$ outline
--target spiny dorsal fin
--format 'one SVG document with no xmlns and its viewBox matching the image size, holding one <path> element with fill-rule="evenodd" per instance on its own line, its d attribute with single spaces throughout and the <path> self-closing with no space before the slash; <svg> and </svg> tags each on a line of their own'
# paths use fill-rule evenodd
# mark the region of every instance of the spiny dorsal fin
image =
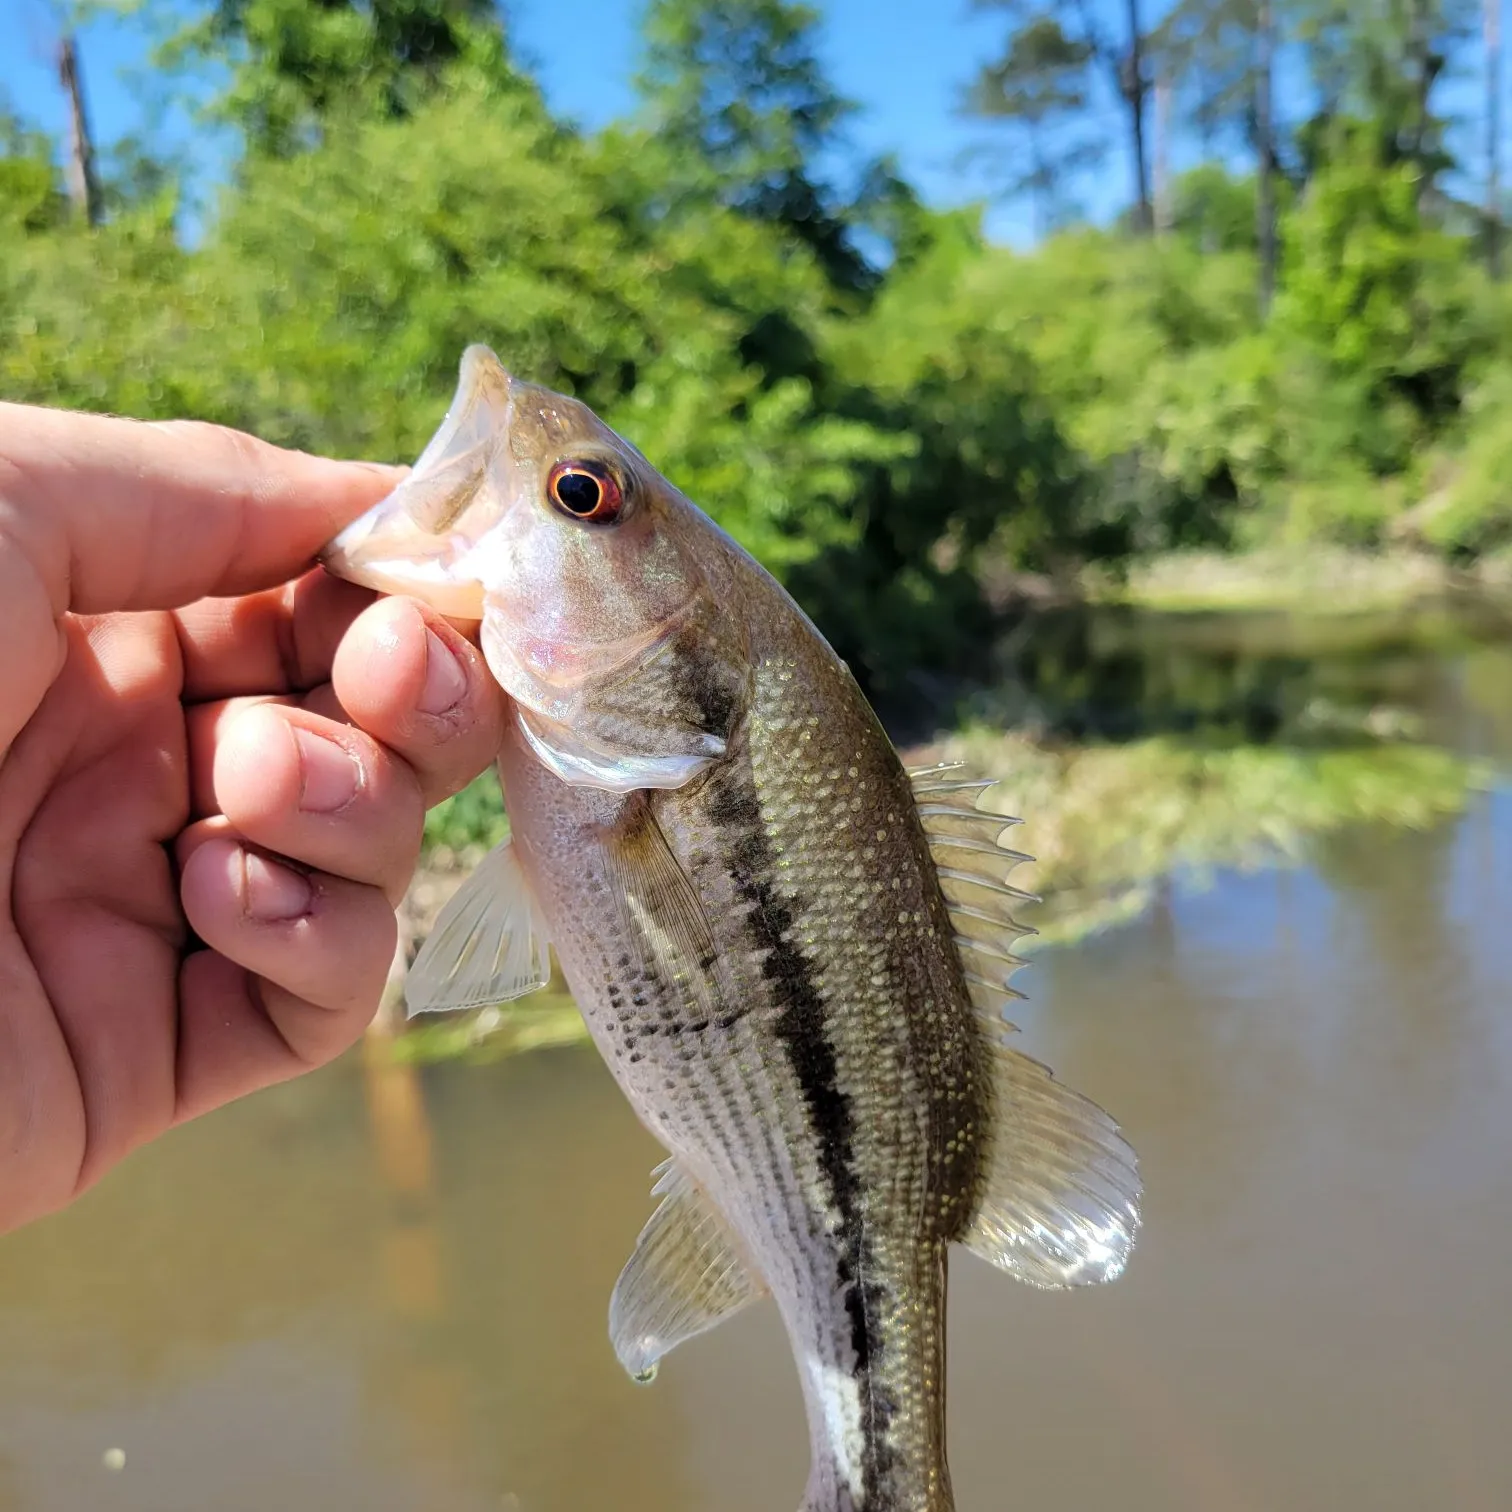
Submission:
<svg viewBox="0 0 1512 1512">
<path fill-rule="evenodd" d="M 1008 984 L 1012 974 L 1023 962 L 1010 948 L 1016 939 L 1036 932 L 1016 920 L 1011 907 L 1017 901 L 1037 901 L 1032 895 L 1010 886 L 1006 880 L 1014 867 L 1033 858 L 1003 844 L 1003 837 L 1020 820 L 980 809 L 980 799 L 995 781 L 969 776 L 961 763 L 949 763 L 909 771 L 917 807 L 955 929 L 955 940 L 975 1007 L 999 1024 L 1007 1004 L 1023 996 Z"/>
<path fill-rule="evenodd" d="M 972 1252 L 1020 1280 L 1045 1289 L 1109 1282 L 1123 1273 L 1139 1227 L 1141 1186 L 1136 1157 L 1113 1120 L 1096 1104 L 1058 1083 L 1045 1066 L 996 1041 L 992 1046 L 995 1092 L 992 1147 L 973 1222 L 961 1241 Z"/>
<path fill-rule="evenodd" d="M 508 836 L 483 861 L 446 904 L 406 976 L 405 989 L 408 1016 L 426 1012 L 452 1011 L 503 1003 L 545 986 L 551 976 L 548 941 L 543 918 Z"/>
<path fill-rule="evenodd" d="M 661 1165 L 653 1192 L 663 1198 L 637 1240 L 636 1247 L 617 1281 L 610 1304 L 610 1336 L 617 1356 L 631 1377 L 645 1382 L 653 1377 L 659 1360 L 679 1344 L 710 1329 L 764 1295 L 768 1289 L 741 1254 L 736 1239 L 704 1193 L 673 1158 Z"/>
</svg>

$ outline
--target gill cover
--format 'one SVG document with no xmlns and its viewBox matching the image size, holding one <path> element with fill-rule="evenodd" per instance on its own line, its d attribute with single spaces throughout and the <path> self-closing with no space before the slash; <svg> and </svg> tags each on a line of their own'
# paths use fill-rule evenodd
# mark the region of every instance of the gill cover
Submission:
<svg viewBox="0 0 1512 1512">
<path fill-rule="evenodd" d="M 578 401 L 511 377 L 488 348 L 473 344 L 463 354 L 456 393 L 441 426 L 407 478 L 387 498 L 336 537 L 321 557 L 330 572 L 384 591 L 411 594 L 452 617 L 480 620 L 482 648 L 493 675 L 515 702 L 520 727 L 539 760 L 564 782 L 621 792 L 682 786 L 723 755 L 750 675 L 743 634 L 706 578 L 698 542 L 715 528 L 632 448 Z"/>
</svg>

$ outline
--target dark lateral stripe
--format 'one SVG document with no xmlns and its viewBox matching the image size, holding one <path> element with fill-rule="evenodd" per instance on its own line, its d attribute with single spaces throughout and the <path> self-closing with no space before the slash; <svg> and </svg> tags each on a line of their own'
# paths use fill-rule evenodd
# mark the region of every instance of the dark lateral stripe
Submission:
<svg viewBox="0 0 1512 1512">
<path fill-rule="evenodd" d="M 779 1010 L 773 1026 L 795 1075 L 818 1142 L 820 1166 L 841 1220 L 837 1272 L 850 1322 L 850 1335 L 866 1418 L 863 1454 L 863 1504 L 867 1512 L 885 1512 L 884 1488 L 894 1455 L 889 1431 L 896 1404 L 875 1378 L 883 1343 L 868 1325 L 868 1289 L 857 1279 L 873 1272 L 863 1219 L 860 1186 L 855 1167 L 855 1120 L 850 1098 L 840 1085 L 835 1046 L 826 1033 L 824 1006 L 808 961 L 790 937 L 795 922 L 793 910 L 774 887 L 776 868 L 757 798 L 746 773 L 730 768 L 709 788 L 709 817 L 730 836 L 723 856 L 740 895 L 750 906 L 747 926 Z"/>
</svg>

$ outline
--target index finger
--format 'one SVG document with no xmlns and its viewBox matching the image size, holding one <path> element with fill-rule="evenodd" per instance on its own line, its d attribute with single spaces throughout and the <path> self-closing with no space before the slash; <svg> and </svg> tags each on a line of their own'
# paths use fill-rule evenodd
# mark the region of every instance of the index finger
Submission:
<svg viewBox="0 0 1512 1512">
<path fill-rule="evenodd" d="M 189 420 L 158 423 L 0 403 L 0 517 L 33 559 L 57 614 L 180 607 L 202 597 L 240 594 L 276 585 L 312 565 L 316 553 L 337 531 L 392 489 L 404 470 L 362 462 L 336 461 L 280 448 L 233 429 Z"/>
</svg>

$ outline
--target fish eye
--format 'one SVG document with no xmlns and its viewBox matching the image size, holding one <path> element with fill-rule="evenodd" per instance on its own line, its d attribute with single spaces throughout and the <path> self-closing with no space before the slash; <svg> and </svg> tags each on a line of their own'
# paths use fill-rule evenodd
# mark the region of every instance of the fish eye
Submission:
<svg viewBox="0 0 1512 1512">
<path fill-rule="evenodd" d="M 548 495 L 555 506 L 576 519 L 597 524 L 610 523 L 618 518 L 624 507 L 624 491 L 614 472 L 605 464 L 591 460 L 580 459 L 560 462 L 550 472 L 547 488 Z"/>
</svg>

